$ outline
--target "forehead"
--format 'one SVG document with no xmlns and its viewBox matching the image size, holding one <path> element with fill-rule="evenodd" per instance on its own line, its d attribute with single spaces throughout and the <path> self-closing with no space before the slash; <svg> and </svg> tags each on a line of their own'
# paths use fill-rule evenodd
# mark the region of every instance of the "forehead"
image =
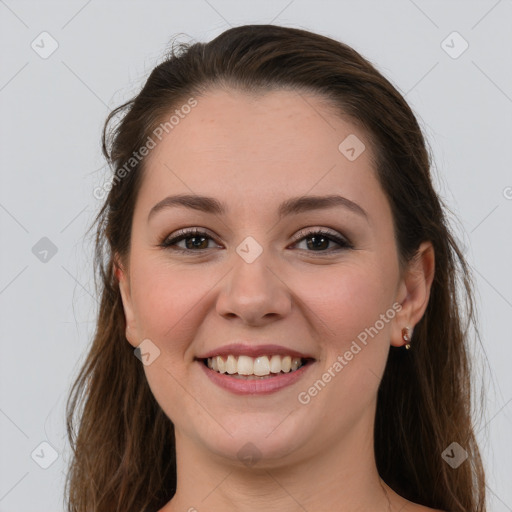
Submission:
<svg viewBox="0 0 512 512">
<path fill-rule="evenodd" d="M 370 145 L 366 135 L 346 117 L 335 113 L 321 96 L 288 90 L 278 90 L 255 95 L 233 90 L 218 89 L 194 98 L 198 102 L 193 108 L 185 109 L 147 157 L 145 174 L 139 194 L 140 203 L 146 209 L 169 193 L 194 193 L 215 196 L 227 204 L 236 203 L 256 206 L 274 200 L 281 202 L 284 197 L 312 194 L 340 193 L 353 200 L 379 194 Z M 345 152 L 353 146 L 359 154 L 354 160 L 353 153 Z"/>
</svg>

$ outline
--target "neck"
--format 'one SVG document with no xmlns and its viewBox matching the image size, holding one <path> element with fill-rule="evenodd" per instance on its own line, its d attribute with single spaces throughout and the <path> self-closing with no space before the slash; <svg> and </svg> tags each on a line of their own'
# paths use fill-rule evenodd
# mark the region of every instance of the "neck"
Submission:
<svg viewBox="0 0 512 512">
<path fill-rule="evenodd" d="M 359 424 L 337 445 L 314 451 L 299 458 L 297 454 L 284 465 L 283 460 L 266 461 L 260 460 L 250 467 L 241 466 L 239 460 L 235 462 L 204 451 L 180 432 L 176 430 L 176 449 L 178 474 L 176 495 L 160 512 L 192 512 L 206 510 L 210 512 L 252 512 L 260 510 L 267 512 L 289 512 L 323 510 L 342 512 L 360 512 L 369 510 L 386 512 L 389 508 L 389 488 L 381 481 L 376 468 L 373 445 L 373 426 L 365 428 Z"/>
</svg>

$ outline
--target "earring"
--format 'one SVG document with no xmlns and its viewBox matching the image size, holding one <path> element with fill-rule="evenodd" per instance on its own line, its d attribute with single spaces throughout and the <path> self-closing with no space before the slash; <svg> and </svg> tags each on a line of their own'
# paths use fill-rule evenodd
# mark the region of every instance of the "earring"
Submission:
<svg viewBox="0 0 512 512">
<path fill-rule="evenodd" d="M 405 343 L 405 349 L 409 350 L 411 346 L 410 344 L 412 333 L 410 327 L 404 327 L 402 330 L 402 337 Z"/>
</svg>

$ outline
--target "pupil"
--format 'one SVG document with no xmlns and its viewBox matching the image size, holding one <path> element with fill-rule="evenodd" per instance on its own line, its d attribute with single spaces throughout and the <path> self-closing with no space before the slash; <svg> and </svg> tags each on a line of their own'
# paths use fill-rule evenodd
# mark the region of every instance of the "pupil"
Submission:
<svg viewBox="0 0 512 512">
<path fill-rule="evenodd" d="M 187 243 L 186 241 L 187 248 L 205 248 L 200 245 L 202 243 L 207 239 L 204 237 L 192 236 L 194 237 L 189 237 Z M 198 240 L 196 239 L 200 239 L 199 246 L 198 244 L 194 243 L 189 243 L 190 240 Z"/>
<path fill-rule="evenodd" d="M 328 244 L 329 240 L 324 236 L 312 236 L 308 239 L 317 241 L 315 240 L 321 241 Z M 317 243 L 310 244 L 308 241 L 308 248 L 321 248 L 321 246 Z M 326 248 L 325 246 L 324 244 L 324 248 Z"/>
</svg>

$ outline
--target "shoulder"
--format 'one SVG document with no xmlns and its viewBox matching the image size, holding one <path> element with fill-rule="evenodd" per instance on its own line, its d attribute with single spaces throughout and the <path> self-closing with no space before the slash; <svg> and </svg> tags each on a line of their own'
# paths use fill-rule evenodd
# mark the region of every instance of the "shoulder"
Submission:
<svg viewBox="0 0 512 512">
<path fill-rule="evenodd" d="M 449 512 L 444 510 L 431 508 L 411 501 L 398 494 L 391 488 L 384 483 L 385 488 L 391 500 L 392 509 L 402 512 Z"/>
<path fill-rule="evenodd" d="M 391 504 L 401 512 L 448 512 L 443 510 L 431 508 L 412 502 L 400 496 L 395 496 L 399 499 Z"/>
<path fill-rule="evenodd" d="M 401 512 L 448 512 L 443 510 L 430 508 L 417 504 L 411 502 L 407 502 L 407 503 L 401 510 Z"/>
</svg>

